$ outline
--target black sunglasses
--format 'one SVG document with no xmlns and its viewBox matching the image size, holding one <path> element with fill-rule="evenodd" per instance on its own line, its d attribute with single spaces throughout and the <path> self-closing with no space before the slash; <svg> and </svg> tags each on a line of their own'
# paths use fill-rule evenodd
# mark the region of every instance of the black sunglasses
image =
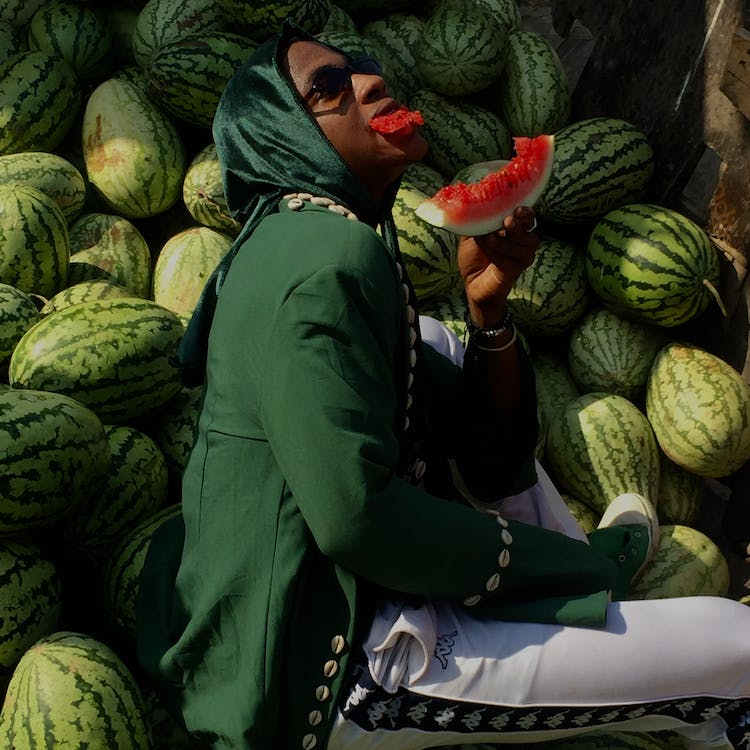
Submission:
<svg viewBox="0 0 750 750">
<path fill-rule="evenodd" d="M 306 103 L 314 94 L 318 94 L 323 98 L 335 98 L 344 92 L 352 89 L 351 74 L 376 75 L 382 75 L 382 68 L 379 62 L 370 56 L 360 56 L 352 59 L 346 66 L 327 66 L 318 71 L 314 78 L 310 90 L 304 95 L 303 99 Z"/>
</svg>

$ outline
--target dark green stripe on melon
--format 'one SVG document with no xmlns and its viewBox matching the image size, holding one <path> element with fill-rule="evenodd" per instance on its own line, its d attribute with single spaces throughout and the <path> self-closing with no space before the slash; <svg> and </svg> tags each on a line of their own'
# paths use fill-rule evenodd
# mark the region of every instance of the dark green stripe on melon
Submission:
<svg viewBox="0 0 750 750">
<path fill-rule="evenodd" d="M 750 389 L 736 370 L 719 357 L 694 345 L 678 342 L 670 342 L 659 351 L 652 365 L 646 389 L 646 411 L 660 446 L 669 458 L 683 468 L 700 476 L 718 478 L 728 475 L 739 469 L 750 457 Z"/>
<path fill-rule="evenodd" d="M 166 459 L 156 443 L 141 430 L 126 425 L 106 425 L 105 432 L 112 456 L 105 484 L 91 500 L 63 521 L 60 528 L 66 549 L 76 556 L 89 561 L 105 559 L 119 539 L 167 503 L 168 476 Z"/>
<path fill-rule="evenodd" d="M 108 423 L 125 423 L 139 418 L 165 403 L 182 388 L 176 356 L 177 348 L 183 333 L 183 325 L 175 314 L 150 300 L 124 298 L 84 302 L 53 312 L 30 329 L 16 346 L 9 367 L 10 383 L 17 388 L 33 388 L 67 394 L 85 404 Z"/>
<path fill-rule="evenodd" d="M 158 49 L 152 57 L 147 68 L 149 91 L 154 100 L 168 113 L 184 122 L 210 129 L 221 94 L 232 75 L 254 50 L 256 46 L 249 38 L 225 32 L 210 32 L 198 38 L 189 38 L 165 45 Z"/>
<path fill-rule="evenodd" d="M 617 118 L 599 117 L 571 123 L 555 133 L 555 152 L 552 172 L 549 182 L 536 207 L 539 213 L 548 220 L 566 225 L 582 224 L 597 219 L 614 208 L 643 198 L 653 173 L 654 165 L 653 150 L 644 133 L 630 123 Z"/>
<path fill-rule="evenodd" d="M 24 185 L 0 185 L 0 277 L 4 282 L 12 285 L 27 293 L 49 297 L 67 285 L 70 250 L 68 226 L 62 211 L 54 201 L 37 188 Z"/>
<path fill-rule="evenodd" d="M 72 69 L 58 57 L 45 52 L 29 51 L 15 56 L 0 64 L 0 154 L 8 154 L 23 151 L 51 151 L 59 145 L 73 125 L 81 103 L 81 95 L 78 81 Z"/>
<path fill-rule="evenodd" d="M 21 152 L 0 156 L 0 185 L 25 185 L 37 188 L 56 202 L 68 222 L 72 221 L 80 212 L 86 200 L 86 185 L 81 172 L 68 160 L 56 154 L 45 152 Z"/>
<path fill-rule="evenodd" d="M 23 655 L 13 674 L 0 717 L 0 721 L 10 746 L 20 748 L 49 748 L 66 745 L 72 748 L 127 748 L 131 750 L 149 750 L 150 746 L 144 701 L 133 675 L 121 659 L 105 644 L 85 634 L 59 631 L 39 640 Z"/>
<path fill-rule="evenodd" d="M 20 537 L 0 539 L 0 693 L 22 655 L 36 640 L 50 633 L 57 627 L 62 608 L 62 589 L 59 575 L 53 563 L 45 558 L 43 551 L 36 545 Z"/>
<path fill-rule="evenodd" d="M 41 7 L 34 15 L 29 26 L 28 35 L 30 48 L 51 53 L 64 60 L 74 71 L 79 79 L 85 81 L 103 79 L 112 65 L 112 37 L 102 11 L 98 9 L 66 0 L 52 0 Z"/>
<path fill-rule="evenodd" d="M 546 239 L 541 242 L 532 265 L 522 272 L 508 296 L 508 303 L 520 328 L 529 335 L 544 337 L 554 336 L 568 331 L 585 312 L 590 304 L 590 293 L 585 273 L 584 255 L 572 244 L 558 240 Z"/>
<path fill-rule="evenodd" d="M 120 540 L 106 566 L 104 574 L 104 594 L 105 610 L 110 622 L 121 635 L 132 642 L 136 639 L 136 604 L 138 593 L 139 579 L 153 535 L 164 523 L 181 514 L 181 507 L 179 503 L 164 508 L 145 520 Z"/>
<path fill-rule="evenodd" d="M 512 147 L 511 139 L 506 126 L 498 116 L 484 107 L 457 99 L 449 100 L 427 89 L 421 89 L 410 99 L 410 107 L 421 111 L 425 121 L 422 131 L 430 149 L 424 160 L 448 180 L 452 180 L 460 170 L 476 162 L 510 158 Z"/>
<path fill-rule="evenodd" d="M 686 217 L 674 210 L 650 204 L 629 204 L 606 214 L 596 225 L 589 239 L 586 256 L 586 273 L 591 287 L 605 305 L 624 315 L 664 327 L 673 327 L 689 321 L 704 311 L 716 296 L 720 270 L 718 255 L 705 232 Z"/>
<path fill-rule="evenodd" d="M 87 501 L 103 485 L 109 465 L 110 451 L 101 420 L 88 407 L 65 395 L 47 391 L 7 389 L 0 391 L 0 535 L 49 525 L 68 515 Z"/>
</svg>

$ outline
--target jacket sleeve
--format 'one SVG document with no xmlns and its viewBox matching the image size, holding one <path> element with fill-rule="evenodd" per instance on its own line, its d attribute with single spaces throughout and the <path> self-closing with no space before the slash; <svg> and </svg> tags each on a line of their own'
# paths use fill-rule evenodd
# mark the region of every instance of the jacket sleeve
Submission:
<svg viewBox="0 0 750 750">
<path fill-rule="evenodd" d="M 351 222 L 347 261 L 323 266 L 289 292 L 274 317 L 271 346 L 263 371 L 261 416 L 272 450 L 299 510 L 322 553 L 354 573 L 378 585 L 405 593 L 459 598 L 470 606 L 499 595 L 511 601 L 516 596 L 584 594 L 608 590 L 615 574 L 613 563 L 583 542 L 434 497 L 400 479 L 395 472 L 398 456 L 396 396 L 393 380 L 393 355 L 399 333 L 399 285 L 391 262 L 381 246 Z"/>
</svg>

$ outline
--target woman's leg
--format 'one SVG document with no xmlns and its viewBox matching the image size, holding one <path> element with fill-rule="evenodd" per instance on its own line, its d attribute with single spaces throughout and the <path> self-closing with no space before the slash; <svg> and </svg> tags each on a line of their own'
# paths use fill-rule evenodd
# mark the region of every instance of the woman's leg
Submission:
<svg viewBox="0 0 750 750">
<path fill-rule="evenodd" d="M 387 637 L 388 647 L 380 652 L 372 638 L 365 643 L 372 669 L 364 656 L 355 671 L 328 746 L 329 750 L 419 749 L 443 745 L 485 742 L 503 744 L 538 742 L 593 731 L 634 731 L 674 730 L 682 735 L 688 748 L 732 748 L 724 733 L 730 728 L 736 748 L 750 748 L 750 723 L 746 733 L 743 726 L 750 716 L 750 608 L 731 600 L 711 596 L 645 601 L 626 601 L 610 605 L 607 627 L 600 629 L 474 620 L 461 608 L 438 604 L 415 609 L 401 608 Z M 398 684 L 392 683 L 392 675 L 400 675 Z"/>
</svg>

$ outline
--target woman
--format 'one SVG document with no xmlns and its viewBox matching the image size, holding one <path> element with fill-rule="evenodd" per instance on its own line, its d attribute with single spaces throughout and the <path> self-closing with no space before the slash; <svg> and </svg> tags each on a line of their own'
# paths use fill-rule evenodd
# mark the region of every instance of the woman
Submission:
<svg viewBox="0 0 750 750">
<path fill-rule="evenodd" d="M 537 247 L 532 211 L 519 208 L 496 235 L 461 241 L 459 263 L 474 329 L 461 368 L 421 340 L 414 295 L 401 262 L 390 210 L 401 173 L 425 154 L 426 144 L 414 125 L 386 137 L 371 129 L 370 120 L 395 108 L 372 60 L 353 60 L 287 24 L 231 79 L 213 124 L 229 206 L 245 228 L 208 287 L 182 344 L 187 374 L 204 386 L 199 432 L 183 481 L 183 517 L 154 536 L 140 587 L 139 654 L 145 668 L 159 679 L 191 730 L 217 748 L 422 748 L 460 742 L 529 742 L 604 728 L 644 729 L 674 728 L 704 747 L 730 747 L 724 731 L 748 705 L 750 664 L 747 611 L 736 602 L 703 599 L 615 604 L 653 552 L 658 527 L 649 504 L 630 494 L 615 500 L 599 529 L 587 538 L 576 529 L 534 459 L 537 426 L 533 374 L 507 315 L 506 296 Z M 730 618 L 737 623 L 719 644 L 705 645 Z"/>
</svg>

